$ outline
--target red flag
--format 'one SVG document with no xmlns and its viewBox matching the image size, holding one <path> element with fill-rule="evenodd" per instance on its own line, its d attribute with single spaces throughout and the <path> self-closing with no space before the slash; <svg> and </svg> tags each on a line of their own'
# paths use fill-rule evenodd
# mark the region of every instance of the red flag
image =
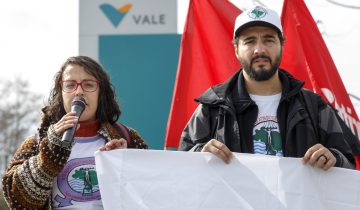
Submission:
<svg viewBox="0 0 360 210">
<path fill-rule="evenodd" d="M 327 101 L 332 104 L 335 109 L 337 109 L 340 116 L 351 129 L 354 134 L 359 132 L 360 126 L 359 119 L 357 115 L 335 65 L 314 20 L 313 19 L 303 0 L 285 0 L 282 12 L 282 22 L 285 39 L 285 43 L 281 67 L 287 70 L 296 78 L 305 81 L 305 87 L 321 95 Z M 360 170 L 360 156 L 356 156 L 357 169 Z"/>
<path fill-rule="evenodd" d="M 182 37 L 178 69 L 175 84 L 171 108 L 168 121 L 166 135 L 165 148 L 177 148 L 178 146 L 181 134 L 197 105 L 193 100 L 211 86 L 220 83 L 224 81 L 239 69 L 240 65 L 235 56 L 234 48 L 232 43 L 233 35 L 233 29 L 235 18 L 242 12 L 228 1 L 220 0 L 190 0 L 188 12 L 184 30 Z"/>
</svg>

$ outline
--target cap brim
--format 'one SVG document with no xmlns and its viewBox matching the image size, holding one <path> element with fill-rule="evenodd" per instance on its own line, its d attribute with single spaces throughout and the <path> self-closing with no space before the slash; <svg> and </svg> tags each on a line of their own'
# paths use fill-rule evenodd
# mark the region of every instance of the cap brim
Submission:
<svg viewBox="0 0 360 210">
<path fill-rule="evenodd" d="M 240 32 L 250 27 L 255 26 L 261 26 L 273 28 L 275 30 L 280 34 L 282 34 L 282 33 L 279 29 L 279 28 L 274 25 L 267 22 L 261 21 L 252 21 L 250 22 L 249 22 L 243 25 L 236 30 L 234 34 L 234 38 L 238 37 Z"/>
</svg>

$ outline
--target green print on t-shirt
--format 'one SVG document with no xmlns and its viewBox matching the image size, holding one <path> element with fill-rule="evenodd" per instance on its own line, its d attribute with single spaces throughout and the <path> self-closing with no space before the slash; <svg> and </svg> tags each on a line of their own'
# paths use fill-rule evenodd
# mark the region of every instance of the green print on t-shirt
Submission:
<svg viewBox="0 0 360 210">
<path fill-rule="evenodd" d="M 275 155 L 282 150 L 281 139 L 280 133 L 277 131 L 272 131 L 272 129 L 270 128 L 261 127 L 259 131 L 259 129 L 255 130 L 255 134 L 253 137 L 255 141 L 259 141 L 259 140 L 265 144 L 266 146 L 266 154 L 269 155 Z"/>
<path fill-rule="evenodd" d="M 76 170 L 74 174 L 72 176 L 73 178 L 82 180 L 84 183 L 84 187 L 82 193 L 83 196 L 92 195 L 93 191 L 93 187 L 94 185 L 98 185 L 98 181 L 96 171 L 94 170 L 89 169 L 85 169 L 81 168 L 80 170 Z"/>
</svg>

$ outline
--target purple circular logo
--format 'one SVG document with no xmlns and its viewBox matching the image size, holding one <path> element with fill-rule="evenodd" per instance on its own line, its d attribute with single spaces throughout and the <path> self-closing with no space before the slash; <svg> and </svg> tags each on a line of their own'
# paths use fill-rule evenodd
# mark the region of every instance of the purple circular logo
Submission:
<svg viewBox="0 0 360 210">
<path fill-rule="evenodd" d="M 95 162 L 94 157 L 85 158 L 73 159 L 68 162 L 65 167 L 62 171 L 57 177 L 57 183 L 60 191 L 64 197 L 57 195 L 55 198 L 56 201 L 60 203 L 58 207 L 62 207 L 72 205 L 72 201 L 83 202 L 101 199 L 98 182 L 97 176 L 95 168 Z"/>
</svg>

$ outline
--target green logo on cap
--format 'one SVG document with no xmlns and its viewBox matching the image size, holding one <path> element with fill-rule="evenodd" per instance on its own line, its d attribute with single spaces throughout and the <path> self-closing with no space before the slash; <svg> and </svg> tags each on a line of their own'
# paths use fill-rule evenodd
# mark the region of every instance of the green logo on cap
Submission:
<svg viewBox="0 0 360 210">
<path fill-rule="evenodd" d="M 248 13 L 249 17 L 253 19 L 260 19 L 264 17 L 267 13 L 267 11 L 263 8 L 258 6 Z"/>
</svg>

